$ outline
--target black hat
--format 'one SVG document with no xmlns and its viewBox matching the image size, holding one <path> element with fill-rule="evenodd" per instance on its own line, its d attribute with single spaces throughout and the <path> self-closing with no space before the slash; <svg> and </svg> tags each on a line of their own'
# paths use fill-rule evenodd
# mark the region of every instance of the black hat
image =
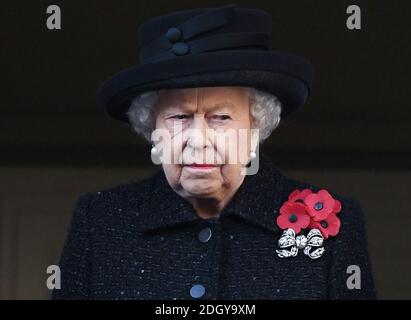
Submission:
<svg viewBox="0 0 411 320">
<path fill-rule="evenodd" d="M 160 89 L 220 86 L 238 86 L 253 87 L 274 94 L 283 105 L 282 118 L 304 104 L 310 93 L 314 72 L 312 65 L 306 60 L 298 56 L 271 50 L 272 16 L 265 11 L 257 9 L 239 8 L 235 3 L 221 7 L 179 11 L 147 20 L 139 27 L 140 64 L 119 72 L 107 80 L 100 86 L 98 94 L 101 105 L 112 117 L 124 121 L 128 121 L 126 113 L 134 96 L 143 92 Z"/>
</svg>

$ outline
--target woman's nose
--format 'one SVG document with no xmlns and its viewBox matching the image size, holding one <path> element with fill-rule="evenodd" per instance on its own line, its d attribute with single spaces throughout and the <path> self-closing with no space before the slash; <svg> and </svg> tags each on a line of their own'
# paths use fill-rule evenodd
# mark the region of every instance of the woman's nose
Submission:
<svg viewBox="0 0 411 320">
<path fill-rule="evenodd" d="M 192 121 L 188 129 L 189 129 L 187 135 L 187 143 L 190 147 L 195 148 L 203 148 L 208 145 L 208 139 L 207 137 L 209 128 L 206 120 L 203 114 L 199 114 L 201 115 L 194 115 L 192 119 Z"/>
</svg>

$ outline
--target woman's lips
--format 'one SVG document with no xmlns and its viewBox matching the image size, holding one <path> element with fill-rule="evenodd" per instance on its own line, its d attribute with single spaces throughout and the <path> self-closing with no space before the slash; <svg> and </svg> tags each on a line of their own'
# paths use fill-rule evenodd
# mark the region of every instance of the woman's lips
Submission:
<svg viewBox="0 0 411 320">
<path fill-rule="evenodd" d="M 185 166 L 196 168 L 210 168 L 217 167 L 217 165 L 207 164 L 190 164 Z"/>
<path fill-rule="evenodd" d="M 206 164 L 187 164 L 183 166 L 190 168 L 191 169 L 200 169 L 198 170 L 204 169 L 202 170 L 217 168 L 215 167 L 219 167 L 218 165 Z"/>
</svg>

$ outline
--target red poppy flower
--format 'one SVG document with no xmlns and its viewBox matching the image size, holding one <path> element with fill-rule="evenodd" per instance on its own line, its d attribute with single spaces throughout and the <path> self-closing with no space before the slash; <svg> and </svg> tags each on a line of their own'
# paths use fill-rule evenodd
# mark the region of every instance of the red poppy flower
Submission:
<svg viewBox="0 0 411 320">
<path fill-rule="evenodd" d="M 286 201 L 280 209 L 280 214 L 277 218 L 277 222 L 278 226 L 282 229 L 292 228 L 295 233 L 299 233 L 302 228 L 307 228 L 310 222 L 310 217 L 307 213 L 305 205 L 301 203 L 297 202 L 292 202 Z"/>
<path fill-rule="evenodd" d="M 339 233 L 340 225 L 340 221 L 338 217 L 337 217 L 335 213 L 330 213 L 328 217 L 323 220 L 319 221 L 311 220 L 309 227 L 311 229 L 315 228 L 320 230 L 325 239 L 327 239 L 329 235 L 330 236 L 334 236 Z"/>
<path fill-rule="evenodd" d="M 333 212 L 334 213 L 339 213 L 341 210 L 341 204 L 339 200 L 335 199 L 334 198 L 335 202 Z"/>
<path fill-rule="evenodd" d="M 330 213 L 337 213 L 333 210 L 341 210 L 341 204 L 334 199 L 328 192 L 327 190 L 323 189 L 315 193 L 309 195 L 303 200 L 306 205 L 308 214 L 316 221 L 320 221 L 326 219 Z"/>
<path fill-rule="evenodd" d="M 337 235 L 340 227 L 340 219 L 335 215 L 341 211 L 341 202 L 330 195 L 327 190 L 324 189 L 320 190 L 316 193 L 309 189 L 300 190 L 296 189 L 289 195 L 288 200 L 284 203 L 280 209 L 280 214 L 277 218 L 277 224 L 281 229 L 292 228 L 297 234 L 304 228 L 314 229 L 313 228 L 320 230 L 325 239 L 326 238 Z"/>
<path fill-rule="evenodd" d="M 290 194 L 288 200 L 292 202 L 296 202 L 296 201 L 300 202 L 304 202 L 303 201 L 308 195 L 313 193 L 312 190 L 308 189 L 305 189 L 301 191 L 298 189 L 296 189 Z"/>
</svg>

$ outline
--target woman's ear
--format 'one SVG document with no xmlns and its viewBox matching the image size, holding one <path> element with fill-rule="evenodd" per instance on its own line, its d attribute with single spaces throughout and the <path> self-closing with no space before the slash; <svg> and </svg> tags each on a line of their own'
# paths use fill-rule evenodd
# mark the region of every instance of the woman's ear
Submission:
<svg viewBox="0 0 411 320">
<path fill-rule="evenodd" d="M 256 152 L 257 146 L 259 142 L 259 129 L 251 129 L 251 139 L 250 152 Z"/>
<path fill-rule="evenodd" d="M 259 129 L 251 129 L 250 132 L 250 142 L 249 160 L 247 164 L 243 168 L 242 166 L 240 175 L 244 175 L 255 174 L 258 170 L 258 158 L 257 161 L 253 161 L 258 154 L 257 147 L 258 149 L 259 137 Z M 253 167 L 251 166 L 253 163 Z"/>
</svg>

